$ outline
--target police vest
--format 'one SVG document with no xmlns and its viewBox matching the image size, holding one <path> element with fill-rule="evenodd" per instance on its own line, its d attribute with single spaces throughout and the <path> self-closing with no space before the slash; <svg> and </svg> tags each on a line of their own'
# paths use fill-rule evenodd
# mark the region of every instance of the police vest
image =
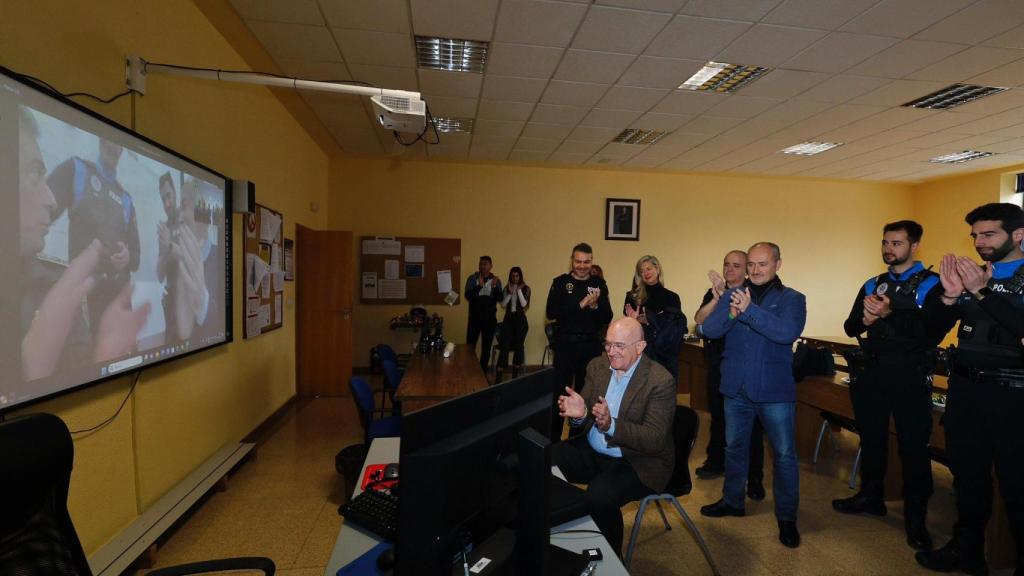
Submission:
<svg viewBox="0 0 1024 576">
<path fill-rule="evenodd" d="M 112 252 L 117 252 L 117 241 L 129 245 L 130 224 L 132 211 L 131 198 L 116 181 L 112 182 L 102 175 L 94 163 L 74 157 L 73 203 L 69 213 L 70 226 L 69 233 L 69 255 L 72 259 L 80 253 L 96 238 L 104 244 L 104 248 Z"/>
<path fill-rule="evenodd" d="M 923 317 L 920 310 L 929 291 L 939 284 L 939 275 L 926 269 L 917 261 L 912 268 L 898 275 L 887 272 L 870 279 L 864 285 L 864 295 L 888 296 L 893 312 L 888 317 L 877 320 L 867 328 L 867 337 L 864 346 L 867 351 L 879 354 L 907 353 L 913 350 L 922 351 L 931 345 L 925 340 Z"/>
<path fill-rule="evenodd" d="M 968 293 L 960 296 L 959 302 L 963 314 L 958 331 L 958 361 L 970 367 L 989 368 L 1019 368 L 1024 366 L 1024 347 L 1019 339 L 981 307 L 978 300 Z M 997 266 L 992 278 L 986 285 L 994 292 L 1011 301 L 1015 309 L 1024 315 L 1024 258 L 1003 267 Z"/>
</svg>

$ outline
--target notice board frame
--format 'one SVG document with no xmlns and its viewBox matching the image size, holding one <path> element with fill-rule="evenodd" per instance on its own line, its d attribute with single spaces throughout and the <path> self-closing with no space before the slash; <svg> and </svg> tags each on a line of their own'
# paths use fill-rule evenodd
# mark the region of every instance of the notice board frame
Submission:
<svg viewBox="0 0 1024 576">
<path fill-rule="evenodd" d="M 463 299 L 461 280 L 461 239 L 393 236 L 361 236 L 359 240 L 359 284 L 358 292 L 361 304 L 378 305 L 413 304 L 433 305 L 444 304 L 447 293 L 439 293 L 437 289 L 437 271 L 451 270 L 452 290 L 459 294 L 459 298 L 455 305 L 461 303 Z M 406 280 L 406 298 L 380 298 L 379 282 L 385 277 L 385 260 L 398 260 L 399 278 Z M 366 254 L 364 249 L 365 241 L 383 240 L 395 240 L 401 244 L 399 254 Z M 364 298 L 363 278 L 366 273 L 376 273 L 378 285 L 378 298 Z M 419 246 L 423 248 L 424 259 L 422 263 L 406 262 L 406 246 Z M 423 264 L 422 277 L 408 277 L 407 264 Z"/>
<path fill-rule="evenodd" d="M 270 268 L 273 250 L 278 250 L 278 263 L 282 267 L 284 259 L 283 248 L 283 215 L 277 211 L 257 203 L 253 212 L 244 215 L 243 272 L 242 308 L 243 312 L 243 335 L 246 340 L 283 327 L 284 301 L 283 267 L 280 272 L 280 283 L 274 277 L 276 271 L 272 268 L 265 276 L 253 296 L 251 290 L 256 258 Z M 261 241 L 261 233 L 265 213 L 278 217 L 278 231 L 270 242 Z M 250 319 L 256 316 L 253 312 L 254 305 L 256 310 L 263 306 L 269 306 L 270 322 L 262 327 L 256 326 Z M 270 283 L 269 297 L 264 297 L 261 288 L 263 282 Z M 275 299 L 280 299 L 280 306 L 275 305 Z M 256 300 L 250 303 L 251 298 Z"/>
</svg>

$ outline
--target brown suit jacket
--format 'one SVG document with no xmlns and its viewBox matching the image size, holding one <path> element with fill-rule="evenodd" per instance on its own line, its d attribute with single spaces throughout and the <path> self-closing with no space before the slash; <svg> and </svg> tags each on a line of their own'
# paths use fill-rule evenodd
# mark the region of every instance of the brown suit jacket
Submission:
<svg viewBox="0 0 1024 576">
<path fill-rule="evenodd" d="M 645 355 L 641 355 L 637 368 L 629 382 L 621 402 L 615 424 L 615 434 L 608 439 L 609 446 L 621 448 L 623 456 L 634 468 L 639 478 L 646 486 L 659 493 L 664 490 L 674 469 L 675 457 L 672 428 L 676 404 L 676 384 L 668 371 Z M 585 385 L 581 393 L 589 410 L 583 430 L 585 435 L 595 423 L 589 409 L 598 401 L 598 396 L 605 397 L 612 376 L 608 356 L 603 354 L 590 362 L 587 368 Z"/>
</svg>

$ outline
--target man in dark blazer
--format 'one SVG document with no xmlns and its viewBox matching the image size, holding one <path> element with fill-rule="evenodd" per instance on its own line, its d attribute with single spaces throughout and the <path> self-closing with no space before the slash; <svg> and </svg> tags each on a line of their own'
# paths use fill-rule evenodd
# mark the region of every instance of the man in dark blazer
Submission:
<svg viewBox="0 0 1024 576">
<path fill-rule="evenodd" d="M 623 522 L 620 507 L 627 503 L 664 490 L 675 466 L 672 426 L 676 404 L 676 389 L 674 379 L 664 368 L 643 354 L 645 345 L 642 326 L 634 319 L 626 317 L 613 322 L 608 328 L 604 345 L 606 353 L 589 362 L 582 394 L 568 387 L 558 401 L 560 415 L 569 419 L 573 427 L 581 429 L 582 433 L 554 446 L 553 460 L 570 483 L 587 483 L 587 501 L 590 514 L 615 551 L 621 553 L 623 534 Z"/>
<path fill-rule="evenodd" d="M 703 516 L 744 516 L 749 444 L 753 421 L 759 418 L 772 446 L 774 455 L 773 494 L 780 541 L 787 547 L 799 547 L 800 538 L 796 523 L 799 500 L 799 473 L 795 442 L 795 417 L 796 389 L 792 371 L 793 355 L 792 346 L 803 330 L 806 317 L 805 295 L 783 285 L 777 274 L 782 265 L 779 246 L 763 241 L 749 248 L 747 265 L 748 280 L 741 286 L 727 290 L 701 328 L 708 338 L 725 338 L 721 370 L 721 392 L 725 396 L 726 434 L 725 477 L 722 499 L 701 509 Z"/>
</svg>

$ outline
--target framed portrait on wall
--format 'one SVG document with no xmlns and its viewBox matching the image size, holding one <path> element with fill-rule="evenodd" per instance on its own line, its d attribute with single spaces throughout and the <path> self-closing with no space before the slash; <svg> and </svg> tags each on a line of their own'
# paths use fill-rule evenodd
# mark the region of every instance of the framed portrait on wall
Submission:
<svg viewBox="0 0 1024 576">
<path fill-rule="evenodd" d="M 618 240 L 639 241 L 640 206 L 640 199 L 616 199 L 608 198 L 606 202 L 606 217 L 605 240 Z"/>
</svg>

